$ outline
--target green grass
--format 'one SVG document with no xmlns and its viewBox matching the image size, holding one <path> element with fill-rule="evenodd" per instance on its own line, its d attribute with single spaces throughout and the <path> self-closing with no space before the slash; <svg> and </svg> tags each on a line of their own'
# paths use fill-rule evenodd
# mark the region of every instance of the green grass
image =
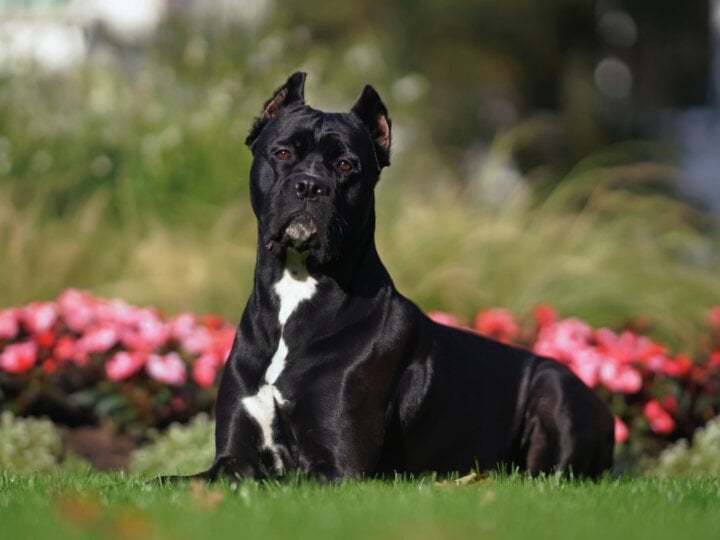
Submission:
<svg viewBox="0 0 720 540">
<path fill-rule="evenodd" d="M 374 481 L 325 486 L 305 482 L 264 485 L 244 483 L 234 489 L 226 485 L 207 487 L 199 485 L 168 486 L 144 485 L 140 479 L 106 474 L 85 474 L 17 477 L 0 473 L 0 520 L 3 538 L 155 538 L 194 539 L 231 537 L 244 538 L 306 538 L 317 540 L 328 538 L 489 538 L 508 539 L 673 538 L 720 538 L 720 479 L 682 480 L 629 479 L 591 483 L 567 482 L 552 478 L 533 480 L 517 477 L 491 479 L 465 486 L 446 485 L 439 487 L 429 480 L 384 482 Z"/>
</svg>

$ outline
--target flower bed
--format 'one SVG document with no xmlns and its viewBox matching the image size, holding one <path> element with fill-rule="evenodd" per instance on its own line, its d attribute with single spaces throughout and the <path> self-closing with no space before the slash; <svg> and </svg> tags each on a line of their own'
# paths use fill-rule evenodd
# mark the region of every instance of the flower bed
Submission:
<svg viewBox="0 0 720 540">
<path fill-rule="evenodd" d="M 101 424 L 143 439 L 149 427 L 163 427 L 174 421 L 185 421 L 200 412 L 211 412 L 218 374 L 231 348 L 235 327 L 215 316 L 199 316 L 188 313 L 168 317 L 151 308 L 134 307 L 120 300 L 99 299 L 85 292 L 69 289 L 54 302 L 40 302 L 21 307 L 0 309 L 0 401 L 3 409 L 22 415 L 45 415 L 59 423 L 69 425 Z M 596 329 L 576 318 L 561 319 L 550 306 L 538 306 L 525 325 L 505 309 L 481 310 L 472 325 L 466 325 L 454 315 L 434 311 L 429 315 L 440 323 L 457 326 L 524 347 L 564 363 L 605 400 L 616 416 L 616 439 L 622 451 L 631 456 L 658 452 L 677 438 L 691 436 L 695 429 L 720 412 L 720 306 L 709 312 L 709 335 L 703 339 L 696 358 L 671 353 L 666 346 L 629 330 L 617 332 L 604 328 Z"/>
<path fill-rule="evenodd" d="M 71 289 L 64 292 L 56 302 L 40 302 L 21 307 L 0 310 L 0 400 L 3 408 L 22 415 L 45 415 L 59 423 L 68 425 L 101 424 L 142 438 L 147 427 L 162 427 L 174 421 L 185 421 L 199 412 L 211 410 L 214 399 L 214 384 L 218 372 L 228 355 L 234 335 L 234 327 L 216 316 L 198 316 L 188 313 L 166 318 L 155 309 L 135 307 L 122 301 L 96 298 L 87 293 Z"/>
</svg>

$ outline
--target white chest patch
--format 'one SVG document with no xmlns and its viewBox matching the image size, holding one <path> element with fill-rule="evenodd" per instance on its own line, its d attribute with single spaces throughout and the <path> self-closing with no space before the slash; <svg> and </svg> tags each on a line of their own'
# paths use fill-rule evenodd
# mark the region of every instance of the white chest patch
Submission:
<svg viewBox="0 0 720 540">
<path fill-rule="evenodd" d="M 273 454 L 275 467 L 278 472 L 282 471 L 282 461 L 273 438 L 273 424 L 275 416 L 276 405 L 281 405 L 287 402 L 274 385 L 285 367 L 289 350 L 283 336 L 285 324 L 296 309 L 302 302 L 311 299 L 316 291 L 317 281 L 309 275 L 299 255 L 292 251 L 288 251 L 286 268 L 281 278 L 274 286 L 274 290 L 279 299 L 278 321 L 280 326 L 280 335 L 278 345 L 264 376 L 264 382 L 255 395 L 243 399 L 242 403 L 247 413 L 255 419 L 261 431 L 263 448 L 270 450 Z"/>
</svg>

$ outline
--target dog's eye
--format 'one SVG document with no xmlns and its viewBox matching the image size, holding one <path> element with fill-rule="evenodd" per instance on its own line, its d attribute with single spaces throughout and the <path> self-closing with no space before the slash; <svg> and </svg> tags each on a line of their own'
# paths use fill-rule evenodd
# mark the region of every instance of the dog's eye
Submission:
<svg viewBox="0 0 720 540">
<path fill-rule="evenodd" d="M 291 155 L 290 151 L 286 149 L 282 149 L 280 150 L 279 150 L 274 154 L 277 159 L 282 161 L 290 159 Z"/>
<path fill-rule="evenodd" d="M 353 167 L 351 163 L 347 160 L 340 160 L 337 166 L 340 171 L 344 173 L 346 173 L 351 171 Z"/>
</svg>

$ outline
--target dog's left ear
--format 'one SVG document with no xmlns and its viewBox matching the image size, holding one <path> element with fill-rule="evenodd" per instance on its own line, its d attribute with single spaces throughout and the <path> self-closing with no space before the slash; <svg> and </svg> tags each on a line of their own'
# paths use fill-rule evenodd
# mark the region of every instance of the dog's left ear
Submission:
<svg viewBox="0 0 720 540">
<path fill-rule="evenodd" d="M 388 112 L 379 95 L 372 86 L 366 85 L 350 112 L 360 118 L 367 127 L 374 142 L 379 168 L 390 165 L 391 129 L 391 121 L 388 115 Z"/>
<path fill-rule="evenodd" d="M 274 92 L 273 96 L 264 104 L 263 111 L 260 116 L 256 119 L 245 142 L 247 146 L 251 147 L 268 121 L 277 116 L 282 109 L 292 104 L 299 105 L 304 105 L 304 87 L 307 74 L 303 72 L 296 72 L 288 78 L 288 80 Z"/>
</svg>

